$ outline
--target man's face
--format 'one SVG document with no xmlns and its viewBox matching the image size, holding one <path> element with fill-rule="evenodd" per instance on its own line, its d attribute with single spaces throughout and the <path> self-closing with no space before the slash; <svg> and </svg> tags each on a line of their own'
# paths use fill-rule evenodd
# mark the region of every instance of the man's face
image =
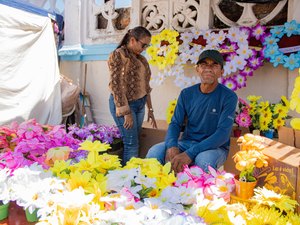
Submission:
<svg viewBox="0 0 300 225">
<path fill-rule="evenodd" d="M 218 83 L 218 77 L 219 79 L 222 75 L 224 71 L 221 66 L 220 64 L 209 58 L 207 58 L 197 65 L 196 70 L 199 76 L 200 76 L 201 82 L 203 84 L 213 84 Z"/>
</svg>

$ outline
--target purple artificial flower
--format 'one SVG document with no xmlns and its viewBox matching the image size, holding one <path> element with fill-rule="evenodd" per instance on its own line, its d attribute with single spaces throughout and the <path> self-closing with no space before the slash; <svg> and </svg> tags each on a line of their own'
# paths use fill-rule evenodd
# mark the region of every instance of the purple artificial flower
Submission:
<svg viewBox="0 0 300 225">
<path fill-rule="evenodd" d="M 221 83 L 230 89 L 234 91 L 237 90 L 237 84 L 236 80 L 231 77 L 227 77 L 229 78 L 222 78 L 222 79 Z"/>
<path fill-rule="evenodd" d="M 80 162 L 81 159 L 85 159 L 87 156 L 89 152 L 84 150 L 75 150 L 77 151 L 70 152 L 69 157 L 69 159 L 73 159 L 71 160 L 71 164 L 74 164 Z"/>
<path fill-rule="evenodd" d="M 249 67 L 253 69 L 254 70 L 258 69 L 259 67 L 263 65 L 263 62 L 264 58 L 262 57 L 252 57 L 248 58 L 248 63 Z"/>
<path fill-rule="evenodd" d="M 265 35 L 266 37 L 265 30 L 266 32 L 266 27 L 259 24 L 259 23 L 254 27 L 253 26 L 252 31 L 251 36 L 256 38 L 256 40 L 260 40 L 262 37 L 264 40 Z"/>
<path fill-rule="evenodd" d="M 253 76 L 253 69 L 247 66 L 246 66 L 243 71 L 240 72 L 241 75 L 246 76 Z"/>
<path fill-rule="evenodd" d="M 121 138 L 120 132 L 118 128 L 115 126 L 100 125 L 94 124 L 90 124 L 86 126 L 81 128 L 76 127 L 76 125 L 71 127 L 69 130 L 70 130 L 68 134 L 75 138 L 79 140 L 84 140 L 88 139 L 92 141 L 98 140 L 104 143 L 112 144 L 115 139 Z"/>
<path fill-rule="evenodd" d="M 236 80 L 238 88 L 246 87 L 246 83 L 247 79 L 245 75 L 239 74 L 238 74 L 233 78 Z"/>
</svg>

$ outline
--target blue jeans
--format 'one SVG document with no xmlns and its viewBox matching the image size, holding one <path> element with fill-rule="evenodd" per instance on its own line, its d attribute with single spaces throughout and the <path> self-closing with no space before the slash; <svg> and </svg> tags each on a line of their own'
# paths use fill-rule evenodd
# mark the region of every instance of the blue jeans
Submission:
<svg viewBox="0 0 300 225">
<path fill-rule="evenodd" d="M 112 94 L 109 99 L 109 103 L 110 111 L 115 122 L 120 131 L 124 146 L 124 149 L 122 163 L 124 166 L 128 160 L 129 161 L 132 157 L 138 157 L 139 147 L 139 135 L 142 125 L 144 119 L 145 111 L 146 96 L 140 99 L 132 101 L 129 102 L 129 106 L 132 114 L 133 120 L 133 127 L 130 129 L 125 129 L 123 125 L 124 123 L 124 116 L 117 117 L 116 114 L 116 109 L 115 104 L 113 98 Z"/>
<path fill-rule="evenodd" d="M 217 169 L 223 165 L 227 158 L 229 150 L 228 149 L 220 148 L 216 148 L 218 149 L 213 149 L 204 151 L 199 153 L 194 160 L 193 164 L 198 166 L 202 168 L 203 170 L 208 171 L 208 166 L 215 168 L 213 169 Z M 165 164 L 165 157 L 167 149 L 164 141 L 151 147 L 146 156 L 146 158 L 157 158 L 158 160 L 161 164 Z M 181 152 L 183 152 L 190 148 L 194 145 L 198 143 L 199 142 L 187 140 L 181 140 L 179 141 L 178 142 L 178 146 Z"/>
</svg>

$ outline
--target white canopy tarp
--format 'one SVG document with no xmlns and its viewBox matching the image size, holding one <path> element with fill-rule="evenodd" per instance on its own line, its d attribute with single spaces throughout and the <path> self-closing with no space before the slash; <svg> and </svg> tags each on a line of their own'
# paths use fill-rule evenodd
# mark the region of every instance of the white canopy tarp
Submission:
<svg viewBox="0 0 300 225">
<path fill-rule="evenodd" d="M 58 124 L 62 121 L 61 105 L 60 78 L 58 65 L 57 54 L 51 20 L 47 17 L 42 16 L 20 10 L 15 8 L 0 4 L 0 125 L 7 124 L 15 120 L 19 122 L 34 118 L 41 124 Z"/>
</svg>

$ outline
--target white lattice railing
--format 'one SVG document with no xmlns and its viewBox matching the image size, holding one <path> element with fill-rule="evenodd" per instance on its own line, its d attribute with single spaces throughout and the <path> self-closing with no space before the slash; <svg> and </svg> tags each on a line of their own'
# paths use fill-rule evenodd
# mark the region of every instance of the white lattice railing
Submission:
<svg viewBox="0 0 300 225">
<path fill-rule="evenodd" d="M 237 21 L 233 21 L 226 17 L 219 6 L 222 0 L 139 0 L 132 0 L 132 6 L 130 10 L 130 24 L 124 30 L 118 30 L 115 25 L 116 19 L 119 15 L 115 8 L 115 0 L 109 0 L 99 6 L 94 0 L 86 0 L 87 4 L 88 26 L 88 38 L 95 39 L 101 42 L 103 42 L 105 38 L 123 36 L 129 27 L 133 27 L 137 25 L 141 25 L 147 28 L 152 32 L 155 33 L 167 28 L 174 29 L 180 32 L 183 32 L 190 28 L 205 29 L 210 28 L 212 25 L 213 16 L 215 15 L 225 24 L 229 26 L 251 26 L 257 23 L 258 19 L 253 12 L 254 3 L 236 3 L 243 7 L 243 12 L 241 16 Z M 265 24 L 274 18 L 283 8 L 287 4 L 288 0 L 282 0 L 278 2 L 276 7 L 267 15 L 259 20 L 263 24 Z M 107 27 L 99 29 L 97 26 L 99 14 L 107 21 Z"/>
</svg>

